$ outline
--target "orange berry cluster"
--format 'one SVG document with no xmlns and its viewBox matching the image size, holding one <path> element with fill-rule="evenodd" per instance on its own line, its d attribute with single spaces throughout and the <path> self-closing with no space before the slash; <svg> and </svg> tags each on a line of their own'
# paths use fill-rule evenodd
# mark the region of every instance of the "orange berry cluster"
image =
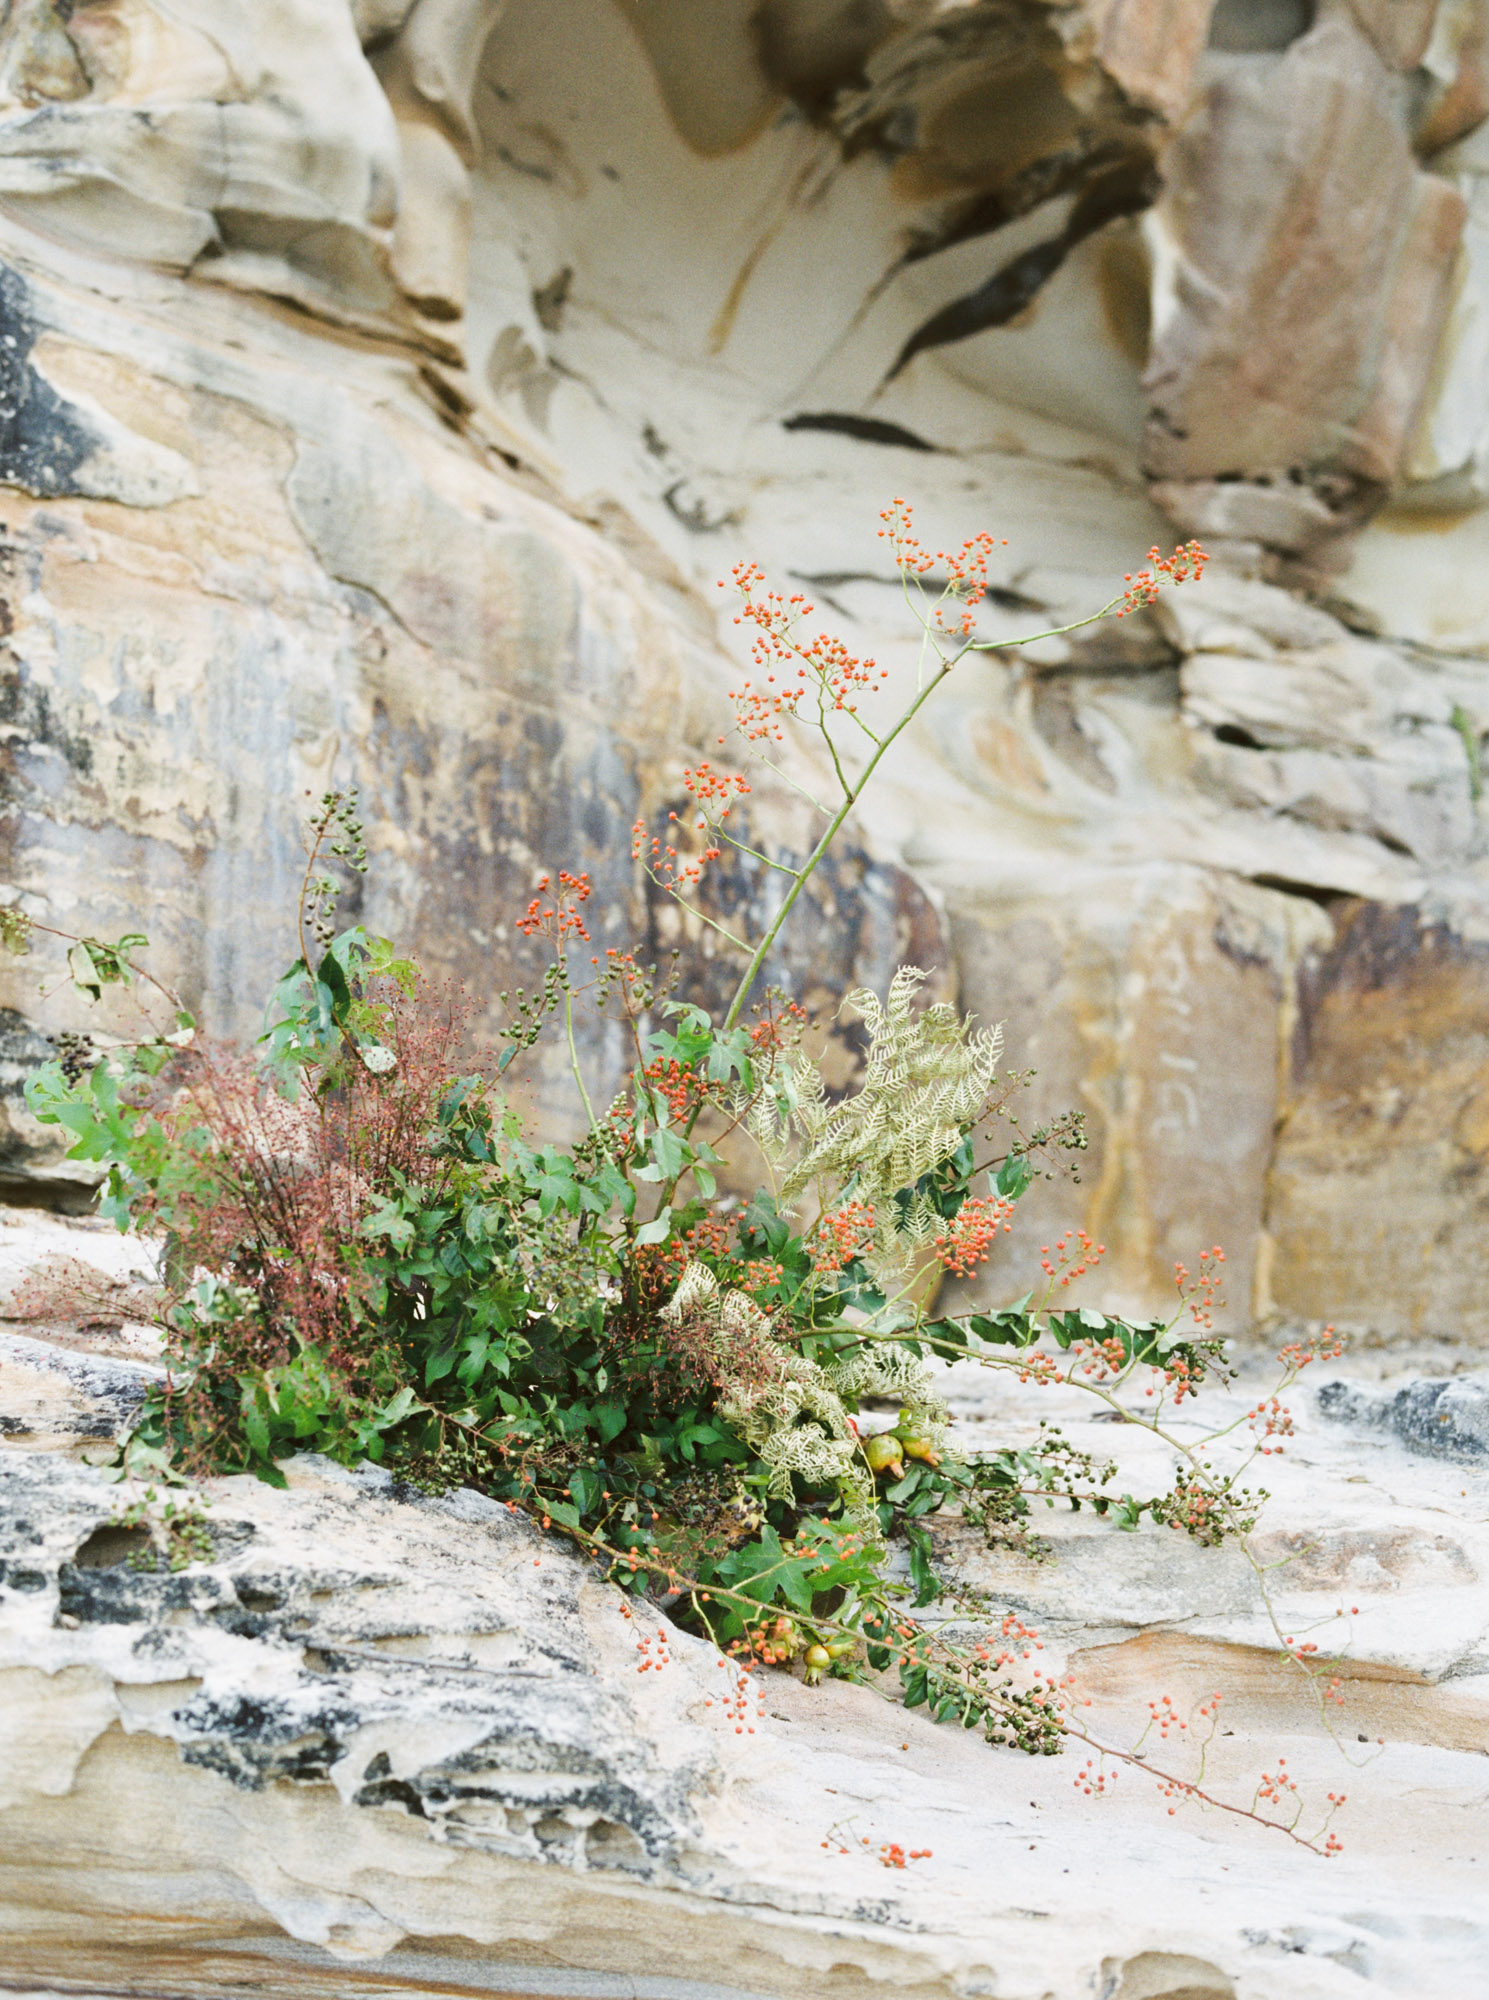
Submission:
<svg viewBox="0 0 1489 2000">
<path fill-rule="evenodd" d="M 756 1720 L 764 1718 L 764 1688 L 753 1682 L 747 1669 L 736 1669 L 722 1654 L 716 1663 L 733 1676 L 719 1699 L 727 1721 L 733 1721 L 735 1734 L 756 1733 L 753 1725 L 748 1720 L 752 1695 L 757 1698 Z M 714 1697 L 707 1697 L 703 1705 L 707 1708 L 714 1707 Z"/>
<path fill-rule="evenodd" d="M 1210 557 L 1195 540 L 1176 547 L 1172 556 L 1164 557 L 1156 546 L 1149 550 L 1149 561 L 1154 567 L 1124 576 L 1125 589 L 1121 607 L 1116 614 L 1119 618 L 1132 611 L 1156 602 L 1163 580 L 1178 585 L 1190 579 L 1199 580 Z"/>
<path fill-rule="evenodd" d="M 1198 1395 L 1199 1383 L 1197 1370 L 1188 1357 L 1181 1353 L 1174 1353 L 1167 1358 L 1162 1370 L 1166 1387 L 1172 1390 L 1176 1408 L 1188 1396 Z"/>
<path fill-rule="evenodd" d="M 732 1642 L 730 1651 L 758 1659 L 766 1665 L 781 1665 L 793 1658 L 798 1642 L 798 1634 L 790 1620 L 782 1616 L 748 1628 L 744 1637 Z"/>
<path fill-rule="evenodd" d="M 1095 1266 L 1106 1253 L 1105 1244 L 1095 1244 L 1084 1230 L 1067 1230 L 1054 1246 L 1041 1246 L 1041 1268 L 1051 1279 L 1059 1275 L 1061 1286 L 1067 1286 Z"/>
<path fill-rule="evenodd" d="M 717 822 L 728 817 L 733 802 L 752 790 L 744 776 L 718 772 L 704 759 L 697 768 L 684 770 L 683 787 L 701 807 L 701 814 L 693 823 L 693 832 L 707 836 L 704 848 L 690 856 L 657 835 L 649 836 L 645 820 L 639 816 L 632 827 L 632 859 L 640 860 L 660 887 L 672 893 L 698 886 L 705 865 L 721 857 L 721 831 L 710 810 L 717 807 Z M 680 824 L 679 813 L 673 809 L 667 816 L 669 825 Z"/>
<path fill-rule="evenodd" d="M 1280 1756 L 1277 1760 L 1277 1771 L 1273 1775 L 1263 1772 L 1257 1794 L 1258 1798 L 1279 1804 L 1285 1803 L 1285 1794 L 1297 1794 L 1297 1784 L 1286 1772 L 1286 1759 Z"/>
<path fill-rule="evenodd" d="M 780 1002 L 778 1010 L 749 1029 L 750 1041 L 759 1052 L 766 1053 L 776 1051 L 796 1039 L 807 1020 L 806 1010 L 795 1001 L 787 999 Z"/>
<path fill-rule="evenodd" d="M 643 1656 L 641 1664 L 637 1668 L 637 1673 L 643 1673 L 654 1668 L 658 1671 L 671 1663 L 671 1655 L 668 1649 L 667 1634 L 663 1628 L 658 1628 L 656 1650 L 653 1655 L 651 1637 L 644 1635 L 637 1639 L 637 1649 Z"/>
<path fill-rule="evenodd" d="M 879 538 L 891 540 L 895 563 L 903 576 L 919 578 L 943 564 L 946 572 L 945 595 L 960 606 L 953 626 L 948 625 L 944 606 L 937 605 L 933 622 L 939 629 L 968 638 L 974 629 L 976 608 L 985 598 L 991 583 L 986 572 L 993 550 L 1009 545 L 984 532 L 968 539 L 955 551 L 927 551 L 912 530 L 913 510 L 909 503 L 898 498 L 880 514 L 886 525 L 878 531 Z"/>
<path fill-rule="evenodd" d="M 1171 1696 L 1163 1695 L 1159 1701 L 1148 1703 L 1151 1723 L 1157 1726 L 1161 1739 L 1166 1740 L 1172 1730 L 1186 1731 L 1188 1727 L 1187 1721 L 1179 1716 Z"/>
<path fill-rule="evenodd" d="M 757 670 L 766 676 L 762 685 L 751 679 L 729 693 L 738 727 L 747 741 L 784 741 L 783 718 L 797 715 L 799 705 L 813 684 L 834 710 L 857 712 L 850 697 L 888 679 L 888 669 L 877 669 L 875 661 L 851 655 L 842 640 L 821 633 L 803 645 L 795 630 L 815 609 L 800 592 L 784 598 L 779 592 L 760 592 L 766 576 L 757 563 L 737 563 L 731 579 L 745 601 L 734 623 L 753 622 L 759 630 L 750 648 Z"/>
<path fill-rule="evenodd" d="M 1076 1343 L 1075 1351 L 1081 1358 L 1081 1373 L 1090 1378 L 1103 1379 L 1121 1374 L 1127 1363 L 1127 1353 L 1120 1338 L 1114 1335 L 1104 1339 Z"/>
<path fill-rule="evenodd" d="M 674 1120 L 683 1118 L 703 1094 L 703 1086 L 697 1072 L 670 1058 L 658 1057 L 644 1067 L 642 1076 L 650 1091 L 666 1100 Z"/>
<path fill-rule="evenodd" d="M 839 1273 L 866 1249 L 874 1235 L 876 1220 L 873 1204 L 853 1200 L 822 1216 L 812 1251 L 813 1268 L 822 1273 Z"/>
<path fill-rule="evenodd" d="M 1003 1618 L 1001 1630 L 1004 1641 L 1020 1650 L 1020 1656 L 1026 1660 L 1030 1659 L 1033 1651 L 1044 1650 L 1043 1643 L 1039 1638 L 1036 1629 L 1026 1626 L 1016 1613 L 1008 1612 Z M 1013 1663 L 1014 1652 L 1004 1651 L 995 1663 L 1000 1666 Z"/>
<path fill-rule="evenodd" d="M 1187 1266 L 1177 1260 L 1174 1265 L 1176 1288 L 1187 1305 L 1195 1325 L 1205 1331 L 1213 1328 L 1213 1311 L 1224 1303 L 1218 1292 L 1222 1281 L 1219 1266 L 1225 1263 L 1225 1254 L 1219 1245 L 1201 1253 L 1198 1274 L 1192 1278 Z"/>
<path fill-rule="evenodd" d="M 1329 1324 L 1322 1329 L 1322 1333 L 1306 1345 L 1300 1342 L 1289 1343 L 1279 1350 L 1278 1360 L 1294 1370 L 1300 1370 L 1317 1359 L 1337 1359 L 1345 1352 L 1343 1338 L 1337 1335 L 1333 1325 Z"/>
<path fill-rule="evenodd" d="M 1064 1380 L 1059 1367 L 1051 1357 L 1033 1350 L 1027 1350 L 1019 1365 L 1018 1380 L 1022 1385 L 1032 1381 L 1039 1386 L 1047 1386 Z"/>
<path fill-rule="evenodd" d="M 1115 1784 L 1118 1774 L 1115 1770 L 1109 1772 L 1098 1768 L 1096 1758 L 1090 1758 L 1077 1773 L 1074 1782 L 1075 1788 L 1089 1797 L 1104 1795 Z"/>
<path fill-rule="evenodd" d="M 1000 1227 L 1006 1234 L 1011 1228 L 1012 1202 L 994 1197 L 968 1199 L 956 1217 L 933 1239 L 932 1248 L 938 1260 L 949 1273 L 956 1276 L 970 1277 L 989 1256 Z"/>
<path fill-rule="evenodd" d="M 662 889 L 675 892 L 682 887 L 696 886 L 707 863 L 720 857 L 723 849 L 711 843 L 690 860 L 681 854 L 675 845 L 662 842 L 660 836 L 651 836 L 649 844 L 645 819 L 637 818 L 632 827 L 632 858 L 642 860 L 647 871 Z M 706 821 L 698 821 L 699 830 L 705 829 Z M 678 815 L 669 813 L 669 820 L 675 822 Z"/>
<path fill-rule="evenodd" d="M 887 1843 L 882 1845 L 879 1852 L 881 1863 L 884 1867 L 903 1869 L 909 1861 L 932 1857 L 932 1851 L 928 1848 L 917 1850 L 906 1850 L 897 1843 Z"/>
<path fill-rule="evenodd" d="M 720 817 L 728 816 L 732 797 L 749 794 L 751 787 L 742 775 L 715 772 L 705 759 L 696 770 L 686 769 L 683 776 L 684 789 L 702 805 L 716 801 L 724 801 Z"/>
<path fill-rule="evenodd" d="M 527 936 L 542 934 L 559 943 L 571 932 L 589 942 L 589 934 L 577 907 L 587 901 L 592 891 L 587 873 L 575 874 L 560 869 L 558 876 L 558 889 L 545 910 L 542 898 L 550 892 L 550 877 L 546 873 L 538 879 L 537 891 L 523 915 L 515 920 L 515 928 Z"/>
<path fill-rule="evenodd" d="M 1194 1532 L 1205 1530 L 1222 1507 L 1220 1498 L 1206 1487 L 1198 1477 L 1177 1480 L 1174 1492 L 1174 1509 L 1167 1524 L 1173 1528 Z"/>
<path fill-rule="evenodd" d="M 644 1247 L 638 1254 L 654 1259 L 665 1271 L 675 1267 L 679 1275 L 689 1262 L 699 1258 L 721 1258 L 728 1254 L 729 1227 L 721 1218 L 706 1216 L 695 1225 L 661 1245 Z"/>
<path fill-rule="evenodd" d="M 1257 1431 L 1261 1439 L 1292 1436 L 1294 1432 L 1294 1422 L 1290 1410 L 1274 1395 L 1269 1401 L 1265 1398 L 1248 1413 L 1247 1420 L 1253 1429 Z M 1281 1453 L 1284 1446 L 1262 1442 L 1257 1447 L 1261 1456 Z"/>
</svg>

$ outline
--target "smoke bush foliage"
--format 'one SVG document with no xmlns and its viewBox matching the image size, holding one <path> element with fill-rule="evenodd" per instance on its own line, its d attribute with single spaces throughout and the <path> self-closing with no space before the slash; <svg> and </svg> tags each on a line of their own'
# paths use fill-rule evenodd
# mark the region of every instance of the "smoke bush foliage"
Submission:
<svg viewBox="0 0 1489 2000">
<path fill-rule="evenodd" d="M 979 1314 L 938 1315 L 931 1304 L 938 1274 L 978 1275 L 1030 1182 L 1085 1143 L 1076 1115 L 1024 1136 L 1004 1119 L 1020 1078 L 999 1072 L 1000 1035 L 921 999 L 922 972 L 903 968 L 887 995 L 851 994 L 870 1046 L 858 1088 L 835 1098 L 809 1053 L 806 1017 L 785 994 L 757 994 L 758 972 L 797 899 L 891 745 L 946 677 L 995 643 L 977 633 L 993 539 L 927 553 L 898 502 L 883 529 L 925 639 L 914 693 L 888 724 L 871 720 L 885 675 L 836 640 L 806 635 L 811 606 L 767 592 L 753 565 L 734 573 L 757 670 L 732 696 L 737 732 L 767 764 L 789 726 L 815 733 L 831 793 L 813 852 L 789 864 L 729 824 L 750 785 L 703 762 L 684 779 L 697 811 L 633 838 L 639 867 L 742 954 L 735 998 L 716 1020 L 624 953 L 588 954 L 585 874 L 542 876 L 516 927 L 549 951 L 542 989 L 512 1006 L 499 1057 L 482 1071 L 462 1067 L 466 1007 L 383 940 L 334 926 L 338 882 L 367 861 L 352 801 L 328 792 L 310 825 L 297 959 L 274 991 L 267 1030 L 251 1056 L 206 1045 L 179 1012 L 170 1031 L 106 1053 L 75 1044 L 31 1080 L 30 1105 L 105 1172 L 104 1213 L 166 1241 L 166 1379 L 125 1451 L 125 1469 L 172 1476 L 247 1469 L 282 1484 L 281 1459 L 301 1449 L 385 1463 L 415 1487 L 471 1483 L 574 1539 L 628 1589 L 651 1592 L 737 1657 L 857 1678 L 897 1670 L 905 1700 L 1029 1750 L 1051 1753 L 1078 1724 L 1060 1688 L 987 1642 L 958 1648 L 914 1615 L 944 1592 L 924 1522 L 948 1507 L 1000 1539 L 1019 1535 L 1033 1495 L 1087 1502 L 1131 1528 L 1148 1512 L 1211 1542 L 1250 1526 L 1248 1497 L 1176 1439 L 1176 1487 L 1143 1501 L 1109 1491 L 1110 1472 L 1049 1433 L 1040 1451 L 957 1452 L 936 1379 L 945 1360 L 972 1357 L 1030 1378 L 1079 1382 L 1111 1402 L 1134 1376 L 1157 1392 L 1133 1417 L 1162 1432 L 1165 1403 L 1191 1393 L 1221 1358 L 1207 1315 L 1218 1276 L 1209 1252 L 1169 1320 L 1133 1323 L 1070 1305 L 1068 1286 L 1102 1251 L 1077 1233 L 1045 1256 L 1040 1289 Z M 503 1073 L 551 1029 L 566 1037 L 586 1129 L 572 1146 L 526 1134 L 503 1094 Z M 700 877 L 728 846 L 769 865 L 783 883 L 774 918 L 758 938 L 739 938 L 698 899 Z M 620 1017 L 634 1057 L 625 1091 L 603 1109 L 592 1106 L 573 1034 L 576 1001 Z M 1098 614 L 1123 616 L 1203 568 L 1193 544 L 1138 574 Z M 137 979 L 136 938 L 70 941 L 90 981 Z M 25 950 L 34 925 L 17 914 L 0 939 Z M 893 1581 L 893 1544 L 908 1553 L 908 1583 Z"/>
</svg>

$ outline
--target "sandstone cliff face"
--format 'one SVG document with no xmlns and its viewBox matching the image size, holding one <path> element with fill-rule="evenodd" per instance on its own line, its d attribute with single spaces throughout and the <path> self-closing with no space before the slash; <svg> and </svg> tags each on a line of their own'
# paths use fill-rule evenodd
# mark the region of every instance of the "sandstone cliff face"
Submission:
<svg viewBox="0 0 1489 2000">
<path fill-rule="evenodd" d="M 1485 278 L 1489 16 L 1480 0 L 1195 0 L 278 0 L 13 1 L 0 28 L 0 478 L 4 478 L 6 881 L 39 918 L 72 929 L 141 927 L 214 1028 L 244 1032 L 283 959 L 303 791 L 356 782 L 375 853 L 365 912 L 488 995 L 515 972 L 509 916 L 542 866 L 589 869 L 604 943 L 669 940 L 629 874 L 627 828 L 672 795 L 688 753 L 717 734 L 734 637 L 712 583 L 745 554 L 801 584 L 856 647 L 907 673 L 911 635 L 875 549 L 876 509 L 897 492 L 914 499 L 933 543 L 987 528 L 1009 538 L 998 610 L 1009 636 L 1094 605 L 1154 540 L 1197 532 L 1217 554 L 1205 583 L 1147 618 L 967 669 L 903 754 L 782 971 L 824 995 L 908 957 L 943 960 L 968 1007 L 1008 1022 L 1013 1059 L 1038 1065 L 1040 1108 L 1088 1110 L 1091 1166 L 1027 1225 L 1083 1220 L 1113 1244 L 1112 1303 L 1156 1301 L 1173 1258 L 1225 1241 L 1236 1322 L 1275 1310 L 1402 1332 L 1483 1333 L 1489 1315 L 1463 1274 L 1485 1251 L 1480 1046 L 1489 933 L 1479 758 L 1489 732 Z M 34 968 L 9 971 L 3 1058 L 11 1085 L 38 1052 Z M 10 1096 L 9 1182 L 58 1170 Z M 757 823 L 784 842 L 795 809 L 762 793 Z"/>
</svg>

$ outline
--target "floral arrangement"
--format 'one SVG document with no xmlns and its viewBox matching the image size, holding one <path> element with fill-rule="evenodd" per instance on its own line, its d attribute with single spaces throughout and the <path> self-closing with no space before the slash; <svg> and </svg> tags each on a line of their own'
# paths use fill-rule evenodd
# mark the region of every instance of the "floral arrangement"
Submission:
<svg viewBox="0 0 1489 2000">
<path fill-rule="evenodd" d="M 566 868 L 541 876 L 515 928 L 548 956 L 539 988 L 508 997 L 498 1053 L 481 1069 L 462 1060 L 468 1009 L 386 941 L 336 924 L 337 895 L 368 859 L 351 795 L 325 793 L 308 827 L 297 959 L 280 981 L 256 1052 L 213 1050 L 174 1004 L 170 1026 L 106 1050 L 76 1035 L 28 1083 L 30 1106 L 103 1173 L 102 1212 L 164 1240 L 166 1379 L 122 1453 L 121 1472 L 172 1481 L 243 1469 L 282 1484 L 281 1460 L 301 1450 L 382 1462 L 413 1487 L 477 1486 L 577 1545 L 628 1593 L 655 1601 L 738 1663 L 867 1681 L 995 1743 L 1052 1755 L 1074 1738 L 1088 1753 L 1077 1785 L 1099 1792 L 1115 1764 L 1139 1762 L 1164 1790 L 1258 1817 L 1327 1852 L 1335 1800 L 1312 1830 L 1287 1785 L 1267 1777 L 1250 1801 L 1222 1801 L 1144 1747 L 1099 1743 L 1069 1686 L 1030 1667 L 1035 1641 L 1015 1616 L 958 1640 L 928 1523 L 945 1510 L 1000 1543 L 1024 1537 L 1034 1500 L 1092 1507 L 1122 1529 L 1162 1522 L 1208 1546 L 1249 1534 L 1258 1502 L 1166 1418 L 1226 1366 L 1212 1323 L 1223 1255 L 1207 1249 L 1164 1320 L 1127 1321 L 1074 1303 L 1071 1288 L 1105 1250 L 1075 1230 L 1044 1251 L 1039 1284 L 1021 1298 L 962 1313 L 936 1309 L 942 1280 L 977 1281 L 1026 1190 L 1085 1146 L 1078 1114 L 1023 1132 L 1009 1106 L 1025 1079 L 1001 1069 L 1001 1034 L 923 996 L 924 973 L 902 967 L 886 994 L 848 993 L 867 1051 L 852 1089 L 830 1091 L 801 1006 L 760 984 L 773 944 L 897 738 L 970 657 L 1034 642 L 982 636 L 993 538 L 929 552 L 897 500 L 880 528 L 923 638 L 915 687 L 887 719 L 888 672 L 811 627 L 812 606 L 771 591 L 754 564 L 735 569 L 739 622 L 753 628 L 751 676 L 732 692 L 733 730 L 750 755 L 805 794 L 821 829 L 805 856 L 781 854 L 749 819 L 750 779 L 701 760 L 683 776 L 692 809 L 632 830 L 635 866 L 739 955 L 739 980 L 718 1017 L 677 997 L 677 975 L 588 945 L 589 876 Z M 1174 1485 L 1144 1498 L 1112 1491 L 1113 1472 L 1046 1427 L 1038 1450 L 959 1451 L 940 1384 L 948 1361 L 1010 1371 L 1022 1384 L 1075 1384 L 1172 1448 Z M 525 1133 L 504 1092 L 508 1073 L 550 1030 L 564 1035 L 583 1124 L 571 1145 Z M 614 1102 L 593 1103 L 575 1029 L 575 1006 L 597 1007 L 623 1026 L 632 1067 Z M 729 852 L 747 857 L 780 887 L 758 935 L 700 896 L 707 870 Z M 144 978 L 136 935 L 66 939 L 72 982 L 90 995 Z M 1205 552 L 1192 542 L 1142 569 L 1082 625 L 1135 611 L 1203 572 Z M 1258 1452 L 1290 1426 L 1279 1392 L 1313 1356 L 1296 1348 L 1251 1420 Z M 791 731 L 812 740 L 823 796 L 777 759 Z M 1279 1642 L 1325 1700 L 1329 1664 L 1279 1633 Z M 0 942 L 23 951 L 42 923 L 0 910 Z M 1213 1701 L 1194 1720 L 1191 1745 L 1215 1730 Z M 1171 1705 L 1154 1704 L 1154 1732 L 1177 1727 Z"/>
</svg>

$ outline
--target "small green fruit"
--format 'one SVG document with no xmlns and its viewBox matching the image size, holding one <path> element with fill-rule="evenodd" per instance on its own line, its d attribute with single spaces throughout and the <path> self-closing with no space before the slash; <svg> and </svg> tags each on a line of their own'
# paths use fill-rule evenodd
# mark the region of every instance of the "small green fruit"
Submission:
<svg viewBox="0 0 1489 2000">
<path fill-rule="evenodd" d="M 872 1471 L 876 1474 L 890 1470 L 897 1477 L 903 1476 L 902 1449 L 901 1441 L 892 1433 L 879 1433 L 869 1438 L 864 1445 L 865 1456 Z"/>
</svg>

